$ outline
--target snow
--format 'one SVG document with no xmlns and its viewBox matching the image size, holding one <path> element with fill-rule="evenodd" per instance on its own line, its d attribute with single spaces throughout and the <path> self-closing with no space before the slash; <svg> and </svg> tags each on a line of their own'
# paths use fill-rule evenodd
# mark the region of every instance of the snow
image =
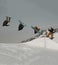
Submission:
<svg viewBox="0 0 58 65">
<path fill-rule="evenodd" d="M 24 43 L 0 43 L 0 65 L 58 65 L 58 43 L 55 42 L 55 40 L 50 40 L 49 38 L 43 37 L 42 38 L 40 37 L 38 38 L 37 38 L 31 41 Z"/>
<path fill-rule="evenodd" d="M 53 42 L 54 40 L 57 44 L 58 42 L 58 33 L 56 33 L 55 32 Z"/>
<path fill-rule="evenodd" d="M 0 65 L 58 65 L 58 51 L 54 50 L 50 50 L 45 48 L 40 48 L 36 47 L 38 48 L 34 47 L 30 47 L 29 45 L 23 44 L 7 44 L 1 43 L 0 46 Z"/>
<path fill-rule="evenodd" d="M 52 40 L 48 38 L 44 37 L 42 38 L 38 38 L 33 40 L 26 43 L 24 43 L 33 47 L 39 47 L 51 49 L 58 50 L 58 43 L 54 41 L 56 40 L 55 39 L 53 40 Z"/>
</svg>

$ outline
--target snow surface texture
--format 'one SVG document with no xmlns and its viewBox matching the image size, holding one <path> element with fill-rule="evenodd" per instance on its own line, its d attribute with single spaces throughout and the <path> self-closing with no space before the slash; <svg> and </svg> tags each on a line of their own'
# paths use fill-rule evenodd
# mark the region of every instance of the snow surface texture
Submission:
<svg viewBox="0 0 58 65">
<path fill-rule="evenodd" d="M 37 38 L 31 41 L 24 43 L 17 43 L 15 44 L 11 43 L 13 44 L 7 43 L 9 44 L 5 43 L 0 43 L 0 65 L 58 65 L 58 43 L 55 42 L 55 41 L 48 39 L 50 38 L 42 37 L 44 38 L 38 37 L 40 38 Z"/>
<path fill-rule="evenodd" d="M 0 43 L 0 65 L 58 65 L 58 51 L 54 50 L 50 50 L 45 48 L 33 47 L 28 46 L 30 45 L 22 44 L 8 44 Z M 31 42 L 31 44 L 32 44 L 32 43 Z"/>
</svg>

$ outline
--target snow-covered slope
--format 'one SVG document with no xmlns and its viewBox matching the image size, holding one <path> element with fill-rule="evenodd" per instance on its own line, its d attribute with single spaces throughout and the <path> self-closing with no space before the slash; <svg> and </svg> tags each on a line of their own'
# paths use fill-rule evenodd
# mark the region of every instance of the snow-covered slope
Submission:
<svg viewBox="0 0 58 65">
<path fill-rule="evenodd" d="M 54 41 L 49 39 L 49 38 L 44 37 L 42 38 L 38 38 L 28 42 L 24 43 L 25 44 L 29 45 L 33 47 L 41 47 L 45 48 L 54 49 L 58 50 L 58 43 L 57 43 Z"/>
<path fill-rule="evenodd" d="M 58 65 L 58 51 L 54 50 L 50 50 L 45 48 L 33 47 L 32 45 L 32 47 L 28 45 L 24 44 L 20 43 L 22 44 L 13 44 L 7 43 L 9 44 L 4 43 L 0 43 L 0 65 Z M 31 42 L 31 44 L 32 44 L 32 43 Z"/>
<path fill-rule="evenodd" d="M 0 43 L 0 65 L 58 65 L 58 43 L 55 42 L 56 38 L 55 40 L 50 40 L 49 38 L 43 37 L 42 38 L 40 37 L 35 39 L 34 39 L 31 41 L 23 43 Z"/>
<path fill-rule="evenodd" d="M 55 32 L 53 41 L 57 42 L 58 44 L 58 33 L 56 33 Z"/>
</svg>

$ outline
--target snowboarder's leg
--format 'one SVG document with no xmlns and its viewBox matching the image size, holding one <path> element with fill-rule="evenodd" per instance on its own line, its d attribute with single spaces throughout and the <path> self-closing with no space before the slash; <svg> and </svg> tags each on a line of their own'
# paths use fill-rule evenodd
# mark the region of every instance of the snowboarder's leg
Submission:
<svg viewBox="0 0 58 65">
<path fill-rule="evenodd" d="M 51 33 L 51 38 L 49 39 L 53 39 L 54 37 L 53 38 L 53 33 Z"/>
<path fill-rule="evenodd" d="M 47 36 L 48 38 L 53 39 L 54 37 L 53 38 L 53 33 L 49 32 Z"/>
</svg>

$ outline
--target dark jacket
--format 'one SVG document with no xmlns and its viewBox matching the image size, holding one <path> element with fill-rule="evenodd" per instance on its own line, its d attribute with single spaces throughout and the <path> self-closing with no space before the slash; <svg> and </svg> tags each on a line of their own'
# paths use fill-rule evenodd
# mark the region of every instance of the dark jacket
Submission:
<svg viewBox="0 0 58 65">
<path fill-rule="evenodd" d="M 24 25 L 23 24 L 19 24 L 18 31 L 22 30 L 24 27 Z"/>
</svg>

